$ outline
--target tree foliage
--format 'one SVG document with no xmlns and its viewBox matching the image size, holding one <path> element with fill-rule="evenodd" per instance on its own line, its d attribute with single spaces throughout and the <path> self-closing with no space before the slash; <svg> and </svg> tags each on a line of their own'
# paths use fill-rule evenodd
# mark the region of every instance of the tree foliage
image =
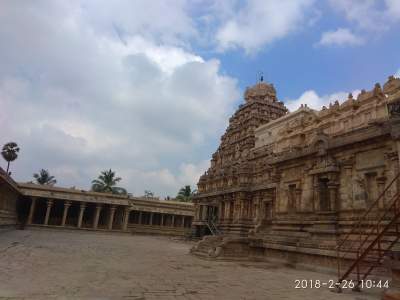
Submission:
<svg viewBox="0 0 400 300">
<path fill-rule="evenodd" d="M 54 176 L 51 176 L 48 170 L 42 169 L 41 169 L 39 173 L 34 173 L 33 176 L 35 179 L 37 184 L 44 185 L 53 185 L 57 182 Z"/>
<path fill-rule="evenodd" d="M 7 174 L 9 174 L 9 170 L 10 162 L 14 161 L 17 159 L 20 148 L 18 147 L 17 143 L 13 142 L 8 142 L 10 143 L 6 143 L 3 147 L 1 153 L 3 157 L 7 162 Z"/>
<path fill-rule="evenodd" d="M 195 190 L 192 191 L 190 185 L 185 185 L 187 186 L 182 187 L 179 191 L 176 197 L 176 200 L 183 202 L 191 202 L 194 195 L 197 191 Z"/>
<path fill-rule="evenodd" d="M 109 193 L 122 195 L 126 195 L 127 191 L 123 188 L 116 186 L 116 185 L 121 179 L 120 177 L 116 177 L 116 176 L 115 172 L 110 169 L 111 170 L 108 170 L 102 171 L 98 178 L 92 181 L 92 191 L 104 193 Z"/>
</svg>

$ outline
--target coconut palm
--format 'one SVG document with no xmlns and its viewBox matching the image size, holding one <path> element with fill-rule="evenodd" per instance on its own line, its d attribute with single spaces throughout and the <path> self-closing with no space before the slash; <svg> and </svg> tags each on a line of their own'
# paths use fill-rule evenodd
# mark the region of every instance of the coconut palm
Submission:
<svg viewBox="0 0 400 300">
<path fill-rule="evenodd" d="M 180 189 L 176 198 L 176 200 L 183 202 L 191 202 L 192 200 L 193 195 L 196 193 L 196 190 L 193 190 L 192 192 L 190 185 L 186 185 Z"/>
<path fill-rule="evenodd" d="M 110 169 L 111 170 L 108 170 L 102 171 L 98 178 L 92 181 L 92 191 L 106 193 L 108 193 L 126 195 L 127 191 L 123 188 L 115 186 L 121 179 L 120 177 L 116 177 L 116 176 L 115 172 Z"/>
<path fill-rule="evenodd" d="M 7 162 L 7 174 L 9 174 L 9 170 L 10 162 L 11 162 L 17 159 L 20 148 L 18 146 L 15 142 L 9 142 L 3 146 L 2 151 L 1 153 L 3 157 Z"/>
<path fill-rule="evenodd" d="M 41 169 L 39 173 L 34 173 L 33 176 L 35 179 L 37 184 L 44 185 L 53 185 L 57 182 L 54 176 L 51 176 L 48 170 L 42 169 Z"/>
</svg>

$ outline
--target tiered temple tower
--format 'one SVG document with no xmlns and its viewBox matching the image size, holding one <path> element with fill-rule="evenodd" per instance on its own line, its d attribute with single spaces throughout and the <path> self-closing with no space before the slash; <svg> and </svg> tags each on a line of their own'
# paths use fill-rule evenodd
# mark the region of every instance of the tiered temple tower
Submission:
<svg viewBox="0 0 400 300">
<path fill-rule="evenodd" d="M 201 176 L 198 185 L 199 194 L 197 197 L 197 204 L 206 202 L 208 205 L 198 209 L 197 223 L 195 224 L 198 234 L 202 235 L 204 231 L 208 230 L 204 220 L 205 216 L 218 216 L 218 206 L 221 214 L 221 205 L 224 206 L 224 198 L 229 197 L 234 199 L 246 197 L 245 191 L 250 182 L 251 171 L 248 160 L 251 149 L 255 146 L 255 129 L 261 125 L 265 124 L 286 114 L 288 111 L 282 102 L 277 100 L 276 91 L 273 85 L 261 81 L 255 85 L 246 89 L 244 96 L 245 103 L 240 105 L 238 109 L 230 119 L 228 128 L 221 138 L 221 143 L 219 147 L 212 157 L 211 162 L 211 166 L 207 172 Z M 237 224 L 240 229 L 247 228 L 241 224 Z M 223 207 L 223 212 L 228 212 Z M 229 211 L 234 212 L 233 207 Z M 239 200 L 234 203 L 241 203 Z"/>
</svg>

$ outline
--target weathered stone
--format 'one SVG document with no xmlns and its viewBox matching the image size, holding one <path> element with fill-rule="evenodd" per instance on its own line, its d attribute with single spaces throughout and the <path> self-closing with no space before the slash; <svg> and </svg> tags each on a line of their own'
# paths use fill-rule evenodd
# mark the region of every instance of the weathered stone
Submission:
<svg viewBox="0 0 400 300">
<path fill-rule="evenodd" d="M 195 218 L 193 223 L 194 231 L 200 235 L 207 234 L 207 222 L 211 217 L 224 236 L 249 236 L 263 240 L 266 256 L 279 258 L 297 255 L 301 263 L 319 264 L 331 268 L 336 267 L 336 241 L 341 238 L 376 199 L 399 172 L 400 140 L 399 118 L 391 115 L 387 105 L 400 102 L 400 79 L 391 76 L 383 89 L 377 83 L 371 92 L 363 91 L 356 100 L 351 96 L 341 104 L 337 101 L 318 112 L 304 105 L 289 114 L 282 103 L 277 100 L 275 90 L 271 84 L 259 83 L 245 91 L 245 102 L 229 120 L 229 125 L 218 149 L 212 156 L 211 166 L 198 182 L 198 194 L 195 199 Z M 400 184 L 395 184 L 380 198 L 379 209 L 385 209 L 399 189 Z"/>
</svg>

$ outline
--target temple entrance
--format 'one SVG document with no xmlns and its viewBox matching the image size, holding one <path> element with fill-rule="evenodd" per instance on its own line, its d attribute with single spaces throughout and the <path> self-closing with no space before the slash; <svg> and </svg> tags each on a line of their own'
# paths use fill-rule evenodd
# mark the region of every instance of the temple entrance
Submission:
<svg viewBox="0 0 400 300">
<path fill-rule="evenodd" d="M 328 185 L 329 179 L 327 178 L 320 178 L 319 181 L 319 200 L 320 210 L 323 211 L 329 211 L 331 210 L 330 203 L 330 198 L 329 194 Z"/>
</svg>

